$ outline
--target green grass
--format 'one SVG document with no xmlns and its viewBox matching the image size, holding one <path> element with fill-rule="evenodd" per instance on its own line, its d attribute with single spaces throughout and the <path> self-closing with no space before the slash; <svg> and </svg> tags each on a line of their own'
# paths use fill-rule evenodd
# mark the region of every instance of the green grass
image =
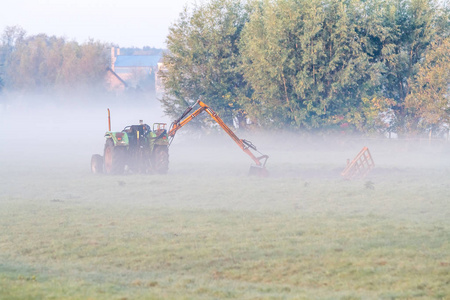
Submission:
<svg viewBox="0 0 450 300">
<path fill-rule="evenodd" d="M 179 160 L 174 156 L 169 175 L 94 176 L 88 173 L 86 163 L 80 158 L 71 162 L 42 160 L 26 164 L 3 160 L 1 173 L 3 186 L 0 192 L 0 299 L 346 299 L 450 299 L 450 189 L 448 159 L 439 167 L 398 166 L 382 161 L 367 179 L 346 181 L 339 177 L 339 165 L 327 162 L 321 164 L 296 161 L 289 163 L 274 159 L 271 166 L 272 177 L 265 179 L 246 177 L 240 163 L 223 164 L 211 162 L 200 167 L 194 162 Z"/>
</svg>

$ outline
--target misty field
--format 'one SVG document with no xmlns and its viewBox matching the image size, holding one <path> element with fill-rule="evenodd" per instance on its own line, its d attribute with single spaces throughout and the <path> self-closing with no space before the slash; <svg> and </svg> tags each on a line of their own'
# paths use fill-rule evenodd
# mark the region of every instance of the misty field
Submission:
<svg viewBox="0 0 450 300">
<path fill-rule="evenodd" d="M 95 176 L 89 172 L 90 154 L 102 152 L 102 127 L 94 133 L 83 127 L 84 141 L 56 132 L 62 143 L 37 135 L 31 141 L 12 135 L 7 138 L 9 146 L 0 147 L 0 299 L 358 299 L 450 299 L 450 144 L 444 142 L 433 148 L 426 143 L 374 142 L 367 140 L 338 140 L 324 144 L 314 140 L 284 135 L 251 138 L 260 150 L 270 156 L 267 167 L 271 174 L 269 178 L 247 177 L 247 171 L 251 161 L 227 136 L 220 135 L 211 139 L 191 140 L 189 135 L 183 135 L 171 145 L 170 170 L 168 175 Z M 347 158 L 353 158 L 363 146 L 369 146 L 377 167 L 364 179 L 348 181 L 339 177 Z"/>
</svg>

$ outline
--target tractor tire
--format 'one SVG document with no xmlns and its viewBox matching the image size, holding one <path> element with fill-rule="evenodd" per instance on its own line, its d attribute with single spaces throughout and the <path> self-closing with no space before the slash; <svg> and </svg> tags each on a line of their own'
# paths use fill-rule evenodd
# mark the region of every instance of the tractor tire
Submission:
<svg viewBox="0 0 450 300">
<path fill-rule="evenodd" d="M 125 167 L 125 154 L 126 149 L 123 147 L 116 147 L 112 139 L 107 139 L 105 144 L 104 153 L 104 170 L 106 174 L 123 174 Z"/>
<path fill-rule="evenodd" d="M 152 157 L 153 157 L 153 169 L 156 173 L 161 174 L 167 174 L 169 167 L 169 158 L 168 147 L 166 146 L 155 146 Z"/>
<path fill-rule="evenodd" d="M 93 154 L 91 160 L 91 172 L 94 174 L 102 174 L 103 172 L 103 158 L 102 156 L 98 154 Z"/>
</svg>

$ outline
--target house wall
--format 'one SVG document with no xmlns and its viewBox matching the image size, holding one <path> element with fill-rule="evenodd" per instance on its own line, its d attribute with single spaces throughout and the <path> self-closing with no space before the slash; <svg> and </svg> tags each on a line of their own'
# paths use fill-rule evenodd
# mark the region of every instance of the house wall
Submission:
<svg viewBox="0 0 450 300">
<path fill-rule="evenodd" d="M 125 90 L 125 86 L 123 82 L 118 79 L 112 72 L 108 70 L 105 76 L 105 79 L 106 85 L 109 91 L 121 92 Z"/>
</svg>

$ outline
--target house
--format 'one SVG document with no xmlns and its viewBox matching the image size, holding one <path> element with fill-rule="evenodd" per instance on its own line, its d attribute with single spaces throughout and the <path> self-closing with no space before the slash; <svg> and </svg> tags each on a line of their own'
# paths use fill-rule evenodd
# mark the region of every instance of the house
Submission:
<svg viewBox="0 0 450 300">
<path fill-rule="evenodd" d="M 109 86 L 109 90 L 116 91 L 122 91 L 128 89 L 139 89 L 148 92 L 155 91 L 156 81 L 156 74 L 158 70 L 158 64 L 161 59 L 161 55 L 120 55 L 120 48 L 112 47 L 111 50 L 111 65 L 107 72 L 107 81 Z"/>
</svg>

